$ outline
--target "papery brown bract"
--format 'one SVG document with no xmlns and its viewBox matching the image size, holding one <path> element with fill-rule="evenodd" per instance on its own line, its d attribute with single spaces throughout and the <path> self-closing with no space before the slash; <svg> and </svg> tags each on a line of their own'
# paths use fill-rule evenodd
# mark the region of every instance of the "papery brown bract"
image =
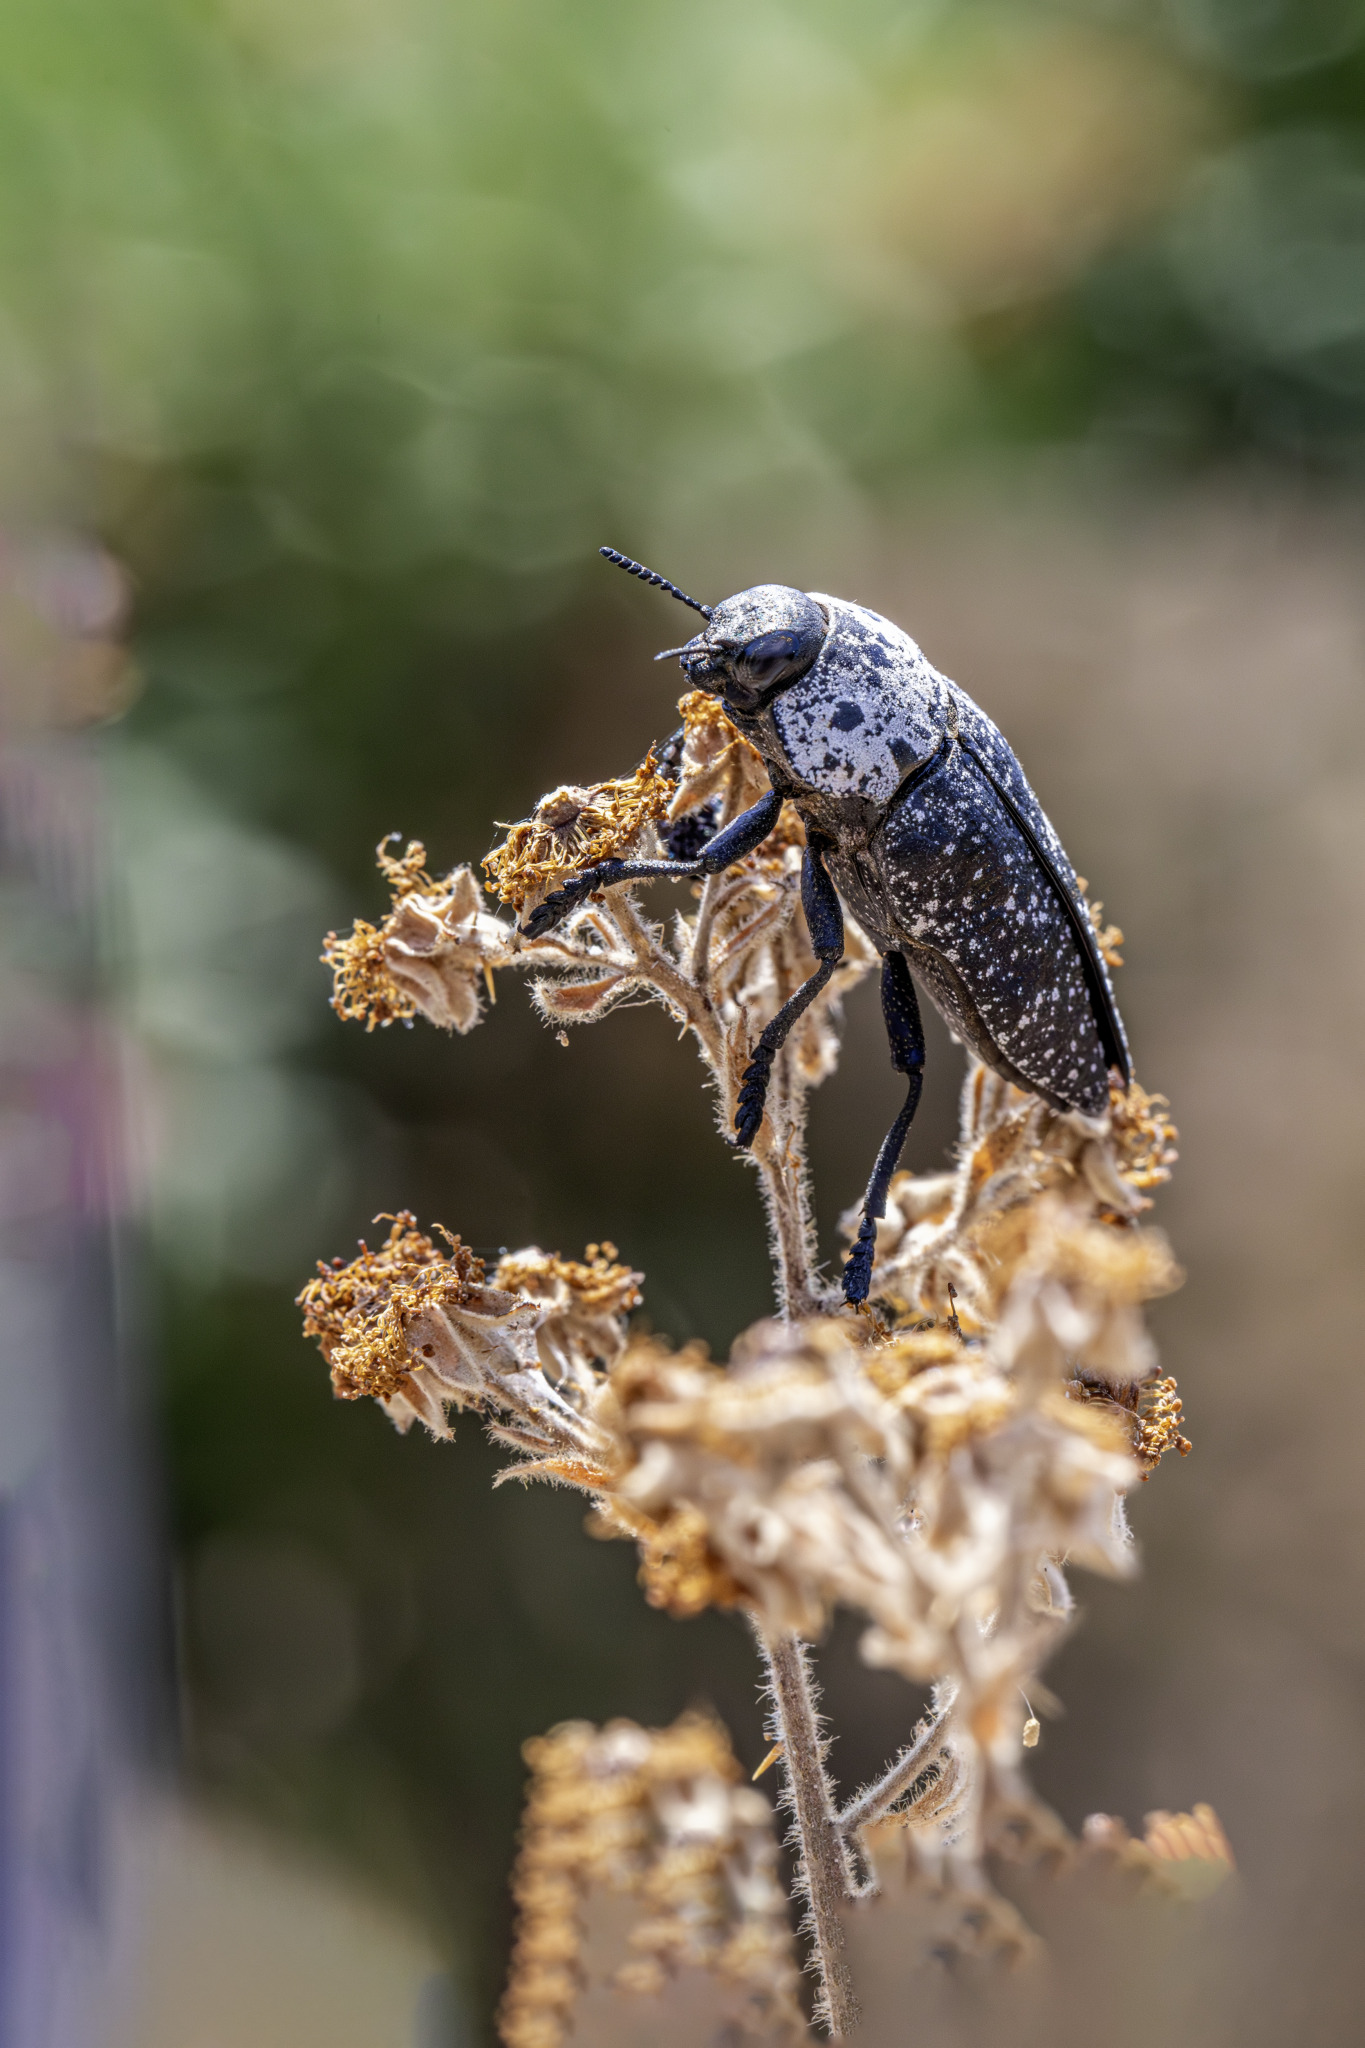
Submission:
<svg viewBox="0 0 1365 2048">
<path fill-rule="evenodd" d="M 740 734 L 713 695 L 699 690 L 687 693 L 679 700 L 678 710 L 683 722 L 683 742 L 676 789 L 667 814 L 675 821 L 714 802 L 720 823 L 738 816 L 761 798 L 768 788 L 768 775 L 758 750 Z"/>
</svg>

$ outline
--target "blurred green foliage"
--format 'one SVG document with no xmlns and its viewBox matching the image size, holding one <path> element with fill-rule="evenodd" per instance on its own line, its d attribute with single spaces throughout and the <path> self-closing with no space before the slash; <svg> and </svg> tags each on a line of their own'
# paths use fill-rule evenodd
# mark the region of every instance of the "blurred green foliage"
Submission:
<svg viewBox="0 0 1365 2048">
<path fill-rule="evenodd" d="M 523 1735 L 567 1714 L 664 1716 L 706 1688 L 753 1747 L 750 1657 L 740 1630 L 715 1619 L 683 1630 L 641 1610 L 627 1553 L 582 1542 L 572 1501 L 488 1490 L 492 1460 L 467 1425 L 455 1450 L 394 1439 L 378 1413 L 333 1407 L 290 1304 L 314 1257 L 346 1247 L 375 1211 L 407 1203 L 487 1245 L 611 1236 L 648 1272 L 655 1320 L 721 1346 L 768 1298 L 753 1190 L 716 1144 L 694 1077 L 657 1017 L 626 1017 L 560 1051 L 512 990 L 470 1041 L 346 1032 L 327 1013 L 321 931 L 382 902 L 369 849 L 390 828 L 422 835 L 438 863 L 474 857 L 550 783 L 619 771 L 670 725 L 668 693 L 644 659 L 672 622 L 594 556 L 610 540 L 714 597 L 766 575 L 820 584 L 827 558 L 974 465 L 1035 449 L 1138 476 L 1247 455 L 1356 476 L 1365 434 L 1365 12 L 1358 0 L 774 1 L 757 7 L 588 0 L 10 0 L 0 28 L 0 502 L 12 526 L 94 531 L 130 571 L 142 696 L 108 745 L 119 855 L 112 953 L 142 1079 L 149 1235 L 192 1767 L 208 1785 L 333 1842 L 432 1918 L 482 1997 L 495 1985 Z M 846 1197 L 880 1112 L 848 1137 Z M 925 1159 L 947 1139 L 943 1117 L 916 1137 Z"/>
</svg>

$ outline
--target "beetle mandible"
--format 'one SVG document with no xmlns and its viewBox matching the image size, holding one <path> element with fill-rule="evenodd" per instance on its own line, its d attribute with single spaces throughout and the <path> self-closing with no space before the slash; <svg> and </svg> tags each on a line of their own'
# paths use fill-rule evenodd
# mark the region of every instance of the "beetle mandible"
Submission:
<svg viewBox="0 0 1365 2048">
<path fill-rule="evenodd" d="M 540 937 L 594 891 L 628 882 L 717 874 L 758 847 L 790 800 L 806 827 L 800 894 L 818 969 L 771 1020 L 753 1050 L 739 1093 L 735 1124 L 738 1145 L 750 1146 L 760 1128 L 773 1061 L 795 1022 L 831 977 L 844 951 L 842 896 L 882 957 L 881 997 L 893 1068 L 907 1077 L 907 1098 L 879 1151 L 842 1281 L 846 1301 L 861 1304 L 869 1292 L 876 1229 L 922 1091 L 924 1043 L 915 983 L 920 982 L 957 1037 L 998 1074 L 1061 1111 L 1099 1117 L 1108 1109 L 1110 1068 L 1127 1084 L 1132 1076 L 1127 1042 L 1093 926 L 1069 860 L 1002 733 L 965 692 L 937 672 L 903 630 L 857 603 L 777 584 L 760 584 L 709 608 L 618 551 L 603 547 L 607 559 L 692 606 L 707 622 L 692 640 L 655 658 L 677 657 L 690 683 L 718 697 L 728 717 L 760 752 L 771 782 L 770 793 L 708 840 L 694 858 L 601 862 L 551 894 L 525 920 L 525 935 Z"/>
</svg>

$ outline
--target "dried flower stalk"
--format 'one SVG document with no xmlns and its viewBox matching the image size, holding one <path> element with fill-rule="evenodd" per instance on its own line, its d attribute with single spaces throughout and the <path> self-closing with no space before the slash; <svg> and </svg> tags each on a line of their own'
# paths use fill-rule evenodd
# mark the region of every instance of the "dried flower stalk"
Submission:
<svg viewBox="0 0 1365 2048">
<path fill-rule="evenodd" d="M 809 1935 L 817 1968 L 816 2018 L 836 2040 L 845 2037 L 857 2024 L 861 2014 L 848 1969 L 840 1908 L 853 1891 L 852 1868 L 838 1827 L 826 1767 L 828 1742 L 823 1733 L 808 1646 L 800 1637 L 790 1633 L 760 1642 L 767 1670 L 771 1738 L 783 1748 L 785 1805 L 794 1819 L 789 1842 L 797 1864 L 797 1894 L 808 1906 L 803 1931 Z"/>
<path fill-rule="evenodd" d="M 440 1248 L 403 1213 L 379 1250 L 321 1268 L 300 1299 L 342 1398 L 373 1395 L 395 1422 L 449 1436 L 451 1412 L 472 1408 L 514 1456 L 504 1476 L 572 1484 L 591 1497 L 593 1531 L 636 1542 L 645 1598 L 681 1619 L 710 1605 L 747 1611 L 764 1653 L 822 2025 L 839 2039 L 857 2024 L 844 1933 L 883 1885 L 890 1843 L 934 1884 L 936 1939 L 974 1952 L 1023 1953 L 1029 1931 L 990 1885 L 993 1858 L 1059 1869 L 1118 1840 L 1100 1828 L 1081 1850 L 1027 1788 L 1022 1751 L 1038 1730 L 1025 1696 L 1048 1702 L 1039 1674 L 1073 1617 L 1066 1572 L 1073 1564 L 1120 1576 L 1135 1567 L 1123 1498 L 1172 1449 L 1188 1453 L 1174 1380 L 1160 1379 L 1141 1308 L 1181 1280 L 1164 1237 L 1140 1219 L 1173 1166 L 1175 1133 L 1161 1098 L 1115 1086 L 1106 1120 L 1057 1113 L 973 1061 L 964 1082 L 957 1163 L 949 1173 L 895 1176 L 877 1238 L 872 1290 L 883 1314 L 848 1312 L 815 1270 L 803 1138 L 806 1094 L 837 1062 L 841 993 L 872 965 L 872 949 L 851 923 L 847 959 L 780 1054 L 755 1156 L 771 1224 L 779 1315 L 737 1338 L 727 1365 L 628 1328 L 642 1280 L 605 1245 L 572 1262 L 534 1247 L 505 1256 L 492 1274 L 453 1236 Z M 434 883 L 415 841 L 400 860 L 379 852 L 395 901 L 385 922 L 327 942 L 339 1010 L 374 1027 L 422 1013 L 445 1028 L 470 1029 L 494 970 L 529 971 L 534 1003 L 550 1025 L 594 1021 L 631 995 L 660 1001 L 695 1038 L 727 1133 L 752 1042 L 815 965 L 797 905 L 803 828 L 787 811 L 755 854 L 699 886 L 666 928 L 647 920 L 630 885 L 582 903 L 552 935 L 529 943 L 486 905 L 468 867 Z M 503 901 L 524 914 L 577 870 L 606 856 L 683 854 L 754 801 L 766 784 L 758 756 L 705 694 L 682 699 L 683 731 L 627 778 L 551 793 L 484 863 Z M 578 1814 L 567 1869 L 596 1873 L 620 1813 L 642 1828 L 653 1745 L 704 1739 L 574 1727 L 531 1754 L 536 1780 L 522 1869 L 523 1934 L 502 2025 L 511 2048 L 554 2048 L 567 2025 L 574 1907 L 537 1875 L 542 1811 Z M 934 1689 L 934 1707 L 881 1778 L 840 1809 L 830 1783 L 807 1650 L 840 1604 L 864 1617 L 863 1658 Z M 1216 1840 L 1214 1821 L 1159 1826 L 1142 1868 Z M 636 1987 L 657 1983 L 670 1940 L 662 1937 Z M 1108 959 L 1122 936 L 1091 911 Z"/>
</svg>

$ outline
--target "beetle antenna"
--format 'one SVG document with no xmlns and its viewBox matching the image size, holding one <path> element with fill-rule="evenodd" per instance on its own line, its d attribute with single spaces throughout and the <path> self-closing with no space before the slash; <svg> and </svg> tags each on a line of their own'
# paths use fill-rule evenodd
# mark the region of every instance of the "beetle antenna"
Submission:
<svg viewBox="0 0 1365 2048">
<path fill-rule="evenodd" d="M 613 548 L 603 546 L 598 549 L 602 556 L 628 573 L 664 590 L 708 619 L 712 617 L 713 608 L 701 603 L 685 593 L 666 578 L 636 562 Z"/>
</svg>

